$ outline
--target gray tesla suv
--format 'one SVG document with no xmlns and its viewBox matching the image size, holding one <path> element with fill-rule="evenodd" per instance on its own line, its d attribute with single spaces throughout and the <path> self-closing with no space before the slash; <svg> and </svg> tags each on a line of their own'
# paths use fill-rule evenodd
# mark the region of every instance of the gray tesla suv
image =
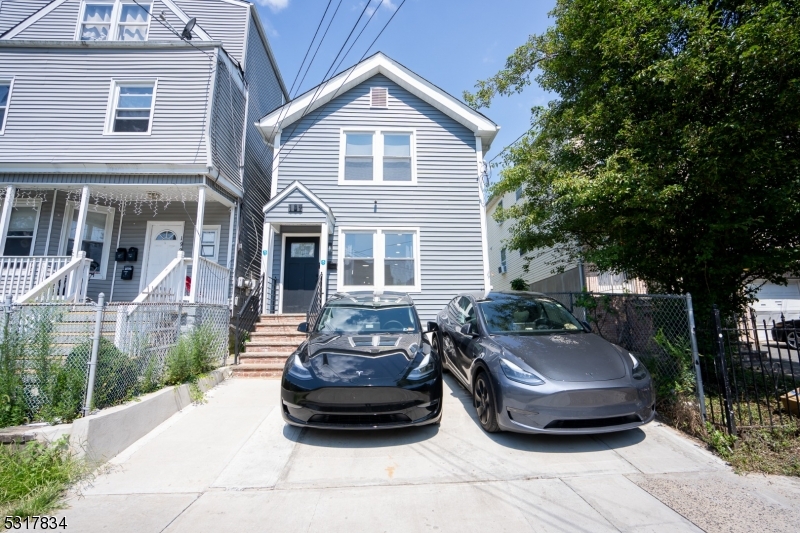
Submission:
<svg viewBox="0 0 800 533">
<path fill-rule="evenodd" d="M 492 292 L 486 295 L 462 294 L 453 299 L 437 316 L 435 325 L 429 323 L 429 329 L 434 329 L 433 347 L 442 357 L 444 364 L 472 395 L 481 425 L 488 432 L 503 430 L 534 433 L 595 433 L 616 431 L 633 428 L 651 421 L 654 417 L 654 393 L 650 375 L 644 365 L 633 354 L 593 333 L 558 302 L 540 293 L 516 292 Z"/>
</svg>

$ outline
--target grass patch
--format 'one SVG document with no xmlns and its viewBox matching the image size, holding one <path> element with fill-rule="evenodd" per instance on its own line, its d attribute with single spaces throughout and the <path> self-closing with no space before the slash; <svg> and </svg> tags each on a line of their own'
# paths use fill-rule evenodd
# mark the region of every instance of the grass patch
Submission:
<svg viewBox="0 0 800 533">
<path fill-rule="evenodd" d="M 203 403 L 204 395 L 197 384 L 199 379 L 217 366 L 217 359 L 216 348 L 219 343 L 218 336 L 209 328 L 201 326 L 180 338 L 178 344 L 171 348 L 166 359 L 164 377 L 163 381 L 165 385 L 177 385 L 185 383 L 189 384 L 190 397 L 194 403 Z"/>
<path fill-rule="evenodd" d="M 46 515 L 59 508 L 68 487 L 84 478 L 90 473 L 86 461 L 75 457 L 70 451 L 65 437 L 50 445 L 34 442 L 23 444 L 0 445 L 0 516 L 24 516 Z"/>
<path fill-rule="evenodd" d="M 707 436 L 705 440 L 711 449 L 731 464 L 737 473 L 755 472 L 767 474 L 782 475 L 800 477 L 800 428 L 794 423 L 788 426 L 769 429 L 750 429 L 740 430 L 737 437 L 730 436 L 708 424 Z"/>
</svg>

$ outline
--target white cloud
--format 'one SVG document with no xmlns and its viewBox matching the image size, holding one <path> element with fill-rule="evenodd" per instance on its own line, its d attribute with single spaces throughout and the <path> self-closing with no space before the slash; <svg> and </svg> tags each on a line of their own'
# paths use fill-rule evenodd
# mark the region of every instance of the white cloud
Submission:
<svg viewBox="0 0 800 533">
<path fill-rule="evenodd" d="M 274 12 L 277 12 L 287 7 L 290 0 L 255 0 L 260 5 L 268 7 Z"/>
<path fill-rule="evenodd" d="M 376 10 L 378 5 L 380 5 L 381 9 L 385 9 L 390 11 L 394 11 L 397 9 L 397 5 L 391 0 L 383 0 L 382 4 L 380 0 L 369 0 L 370 4 L 366 11 L 366 15 L 371 16 Z M 359 7 L 363 8 L 365 2 L 361 2 Z"/>
</svg>

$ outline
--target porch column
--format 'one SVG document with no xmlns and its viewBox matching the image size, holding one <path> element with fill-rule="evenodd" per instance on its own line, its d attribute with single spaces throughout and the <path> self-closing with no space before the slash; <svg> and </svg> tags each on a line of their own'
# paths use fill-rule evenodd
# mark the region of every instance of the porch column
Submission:
<svg viewBox="0 0 800 533">
<path fill-rule="evenodd" d="M 16 190 L 15 185 L 8 185 L 6 191 L 5 199 L 3 203 L 2 212 L 0 215 L 0 255 L 4 254 L 6 239 L 10 220 L 11 212 L 13 207 Z"/>
<path fill-rule="evenodd" d="M 82 243 L 84 235 L 86 223 L 90 191 L 88 186 L 84 186 L 82 190 L 77 223 L 76 226 L 72 255 L 73 259 L 77 258 L 82 250 Z M 64 220 L 66 224 L 70 224 L 72 222 Z"/>
<path fill-rule="evenodd" d="M 272 255 L 274 248 L 274 240 L 275 230 L 271 223 L 264 223 L 263 228 L 262 240 L 261 275 L 265 277 L 262 286 L 262 314 L 268 314 L 273 312 L 271 305 L 271 291 L 268 289 L 276 290 L 276 288 L 270 284 L 269 278 L 273 276 L 272 269 Z"/>
<path fill-rule="evenodd" d="M 198 201 L 197 214 L 194 229 L 194 234 L 192 256 L 192 272 L 191 279 L 190 300 L 191 304 L 196 302 L 196 297 L 199 281 L 198 272 L 199 274 L 199 265 L 202 242 L 202 234 L 204 217 L 205 197 L 205 186 L 200 186 L 198 190 Z"/>
<path fill-rule="evenodd" d="M 328 248 L 329 236 L 327 223 L 321 223 L 320 242 L 320 275 L 322 276 L 321 291 L 321 302 L 326 302 L 327 288 Z"/>
</svg>

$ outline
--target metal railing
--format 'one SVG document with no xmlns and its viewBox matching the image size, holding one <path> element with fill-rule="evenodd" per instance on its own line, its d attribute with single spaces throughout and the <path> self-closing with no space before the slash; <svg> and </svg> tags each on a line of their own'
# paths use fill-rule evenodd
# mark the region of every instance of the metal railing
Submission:
<svg viewBox="0 0 800 533">
<path fill-rule="evenodd" d="M 85 301 L 92 260 L 85 256 L 85 252 L 81 251 L 78 256 L 60 268 L 33 288 L 16 299 L 16 303 L 74 302 L 81 303 Z"/>
<path fill-rule="evenodd" d="M 231 272 L 228 268 L 207 259 L 200 257 L 197 267 L 197 280 L 192 280 L 192 283 L 197 283 L 195 294 L 194 303 L 215 304 L 228 304 L 228 291 L 230 286 L 231 276 Z"/>
<path fill-rule="evenodd" d="M 278 311 L 278 279 L 274 277 L 266 277 L 265 283 L 262 287 L 262 294 L 261 298 L 262 304 L 262 314 L 276 314 Z"/>
<path fill-rule="evenodd" d="M 5 256 L 0 258 L 0 294 L 19 296 L 27 293 L 36 287 L 57 271 L 71 262 L 72 256 Z"/>
<path fill-rule="evenodd" d="M 234 364 L 239 364 L 239 355 L 244 347 L 244 343 L 248 340 L 250 332 L 262 313 L 262 300 L 265 293 L 265 279 L 274 282 L 276 278 L 268 278 L 263 274 L 258 280 L 250 295 L 246 299 L 236 315 L 234 329 Z"/>
<path fill-rule="evenodd" d="M 308 331 L 313 331 L 319 314 L 323 305 L 322 290 L 323 281 L 322 272 L 320 272 L 318 279 L 306 316 Z"/>
</svg>

